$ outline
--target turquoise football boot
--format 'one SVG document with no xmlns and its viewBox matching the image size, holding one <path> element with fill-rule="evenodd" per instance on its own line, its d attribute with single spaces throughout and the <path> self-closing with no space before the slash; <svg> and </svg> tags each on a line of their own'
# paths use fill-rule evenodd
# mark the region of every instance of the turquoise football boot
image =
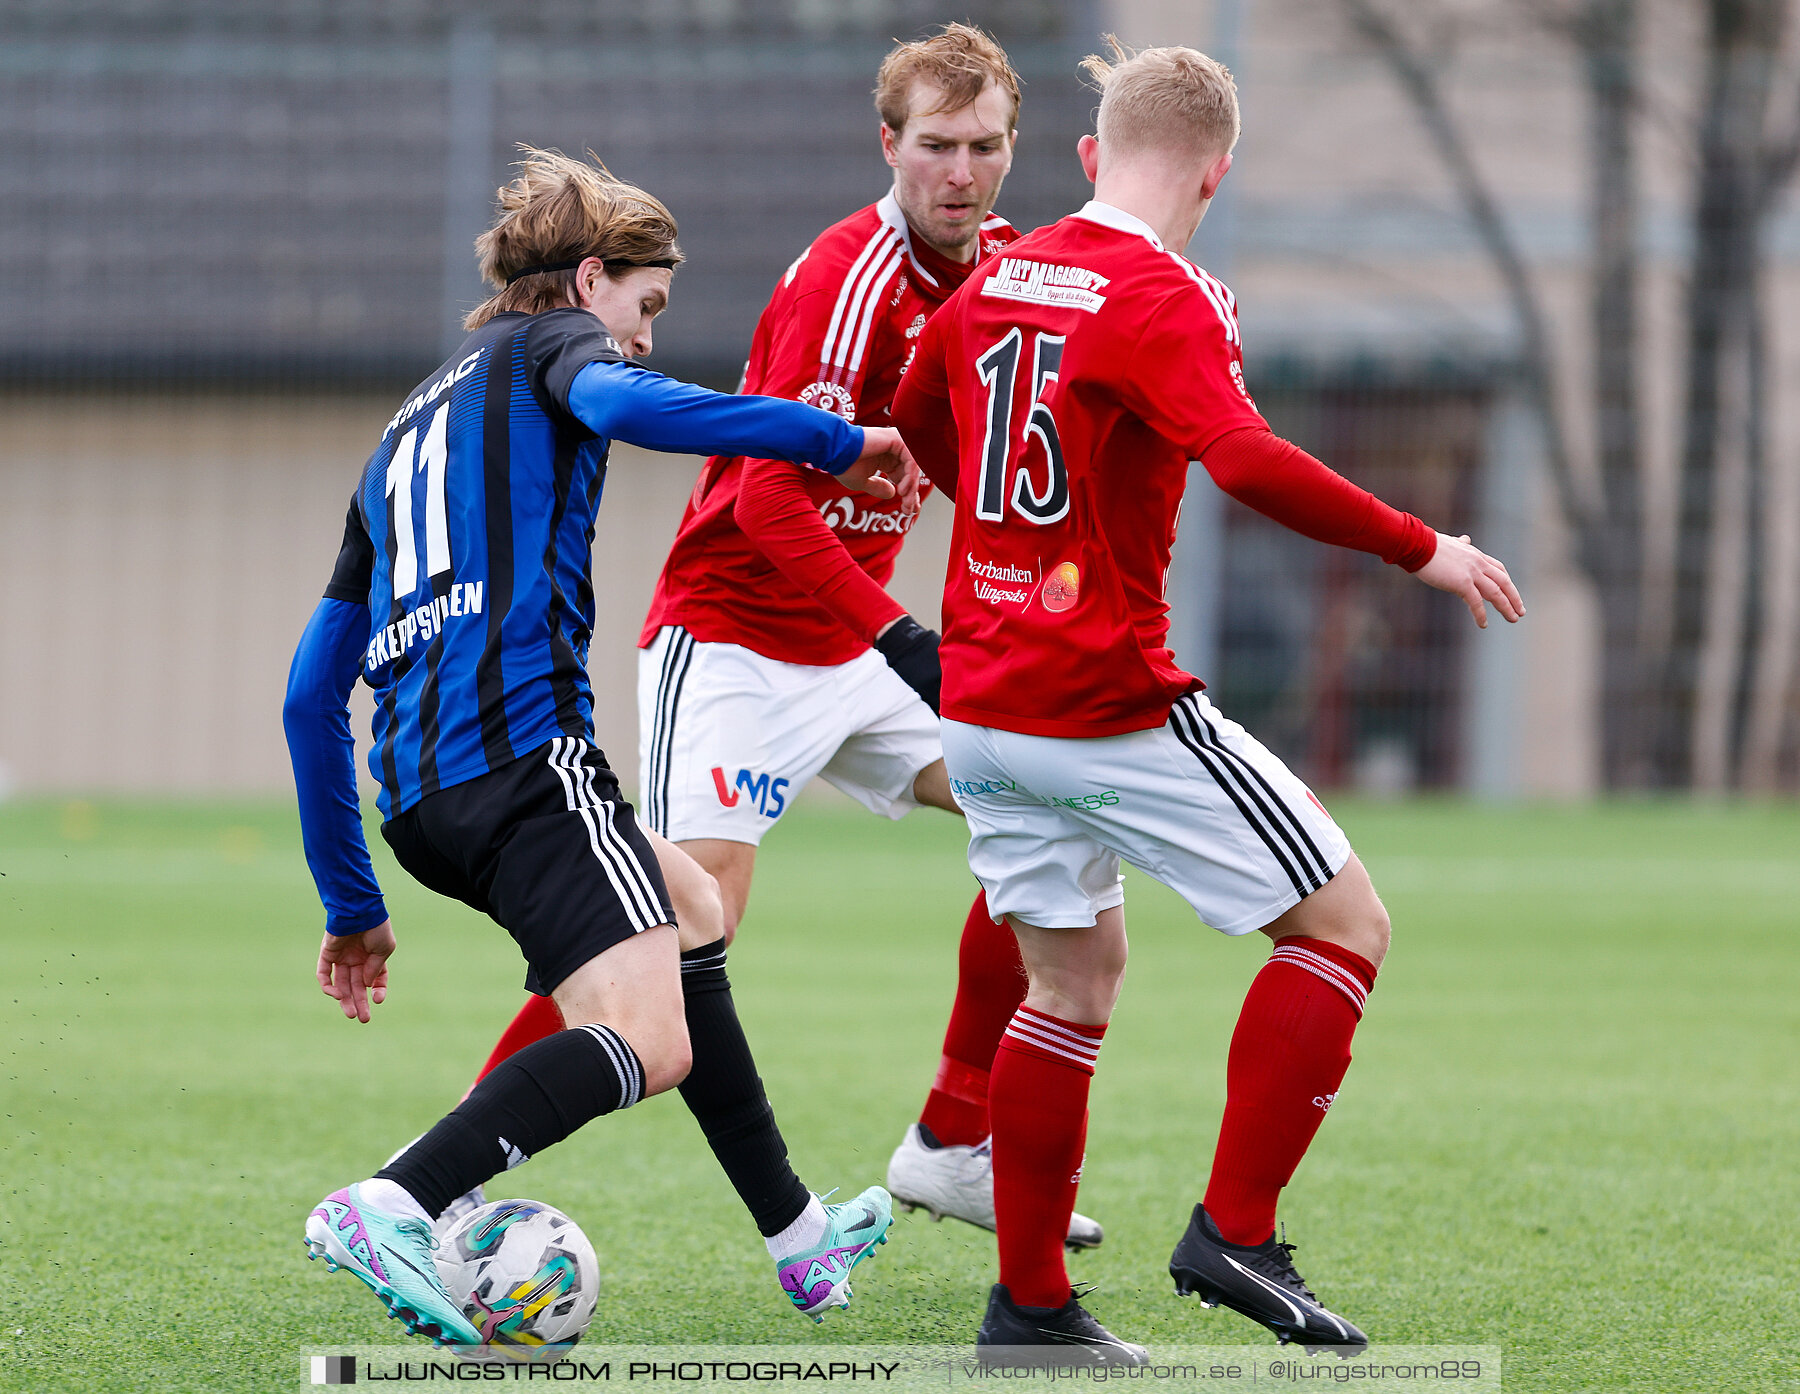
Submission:
<svg viewBox="0 0 1800 1394">
<path fill-rule="evenodd" d="M 442 1284 L 431 1253 L 435 1245 L 430 1225 L 422 1220 L 391 1215 L 363 1202 L 359 1184 L 329 1194 L 310 1214 L 305 1224 L 305 1242 L 311 1259 L 324 1258 L 331 1272 L 343 1267 L 371 1288 L 409 1333 L 424 1334 L 439 1345 L 481 1345 L 481 1333 L 469 1323 Z"/>
<path fill-rule="evenodd" d="M 885 1189 L 875 1185 L 847 1202 L 825 1206 L 828 1222 L 824 1234 L 814 1246 L 777 1260 L 777 1277 L 797 1312 L 821 1323 L 827 1308 L 848 1308 L 852 1294 L 849 1278 L 855 1266 L 871 1255 L 877 1245 L 886 1244 L 892 1220 L 891 1197 Z"/>
</svg>

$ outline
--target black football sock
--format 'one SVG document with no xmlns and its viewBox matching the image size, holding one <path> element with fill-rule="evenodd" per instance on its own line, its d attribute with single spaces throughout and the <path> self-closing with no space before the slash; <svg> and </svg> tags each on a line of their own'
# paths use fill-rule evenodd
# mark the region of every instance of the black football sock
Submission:
<svg viewBox="0 0 1800 1394">
<path fill-rule="evenodd" d="M 464 1101 L 415 1144 L 376 1175 L 405 1188 L 435 1218 L 457 1197 L 570 1135 L 593 1118 L 636 1104 L 643 1095 L 644 1068 L 629 1044 L 608 1026 L 592 1024 L 556 1033 L 519 1051 L 484 1076 Z"/>
<path fill-rule="evenodd" d="M 725 969 L 725 941 L 721 940 L 681 953 L 682 982 L 693 1064 L 679 1091 L 727 1175 L 765 1237 L 776 1235 L 797 1219 L 812 1198 L 788 1163 L 787 1151 L 738 1018 Z"/>
</svg>

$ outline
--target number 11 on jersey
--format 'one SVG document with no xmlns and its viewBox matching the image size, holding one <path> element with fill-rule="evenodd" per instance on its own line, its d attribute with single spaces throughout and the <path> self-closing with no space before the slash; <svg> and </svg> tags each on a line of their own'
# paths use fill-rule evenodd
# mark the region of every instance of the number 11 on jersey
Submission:
<svg viewBox="0 0 1800 1394">
<path fill-rule="evenodd" d="M 419 428 L 413 427 L 395 445 L 386 476 L 386 494 L 391 500 L 395 551 L 392 563 L 392 594 L 397 601 L 411 595 L 418 585 L 419 545 L 414 517 L 412 481 L 416 470 L 422 468 L 426 475 L 424 530 L 425 568 L 428 579 L 451 569 L 445 496 L 447 457 L 447 417 L 449 406 L 446 402 L 435 411 L 415 456 Z"/>
</svg>

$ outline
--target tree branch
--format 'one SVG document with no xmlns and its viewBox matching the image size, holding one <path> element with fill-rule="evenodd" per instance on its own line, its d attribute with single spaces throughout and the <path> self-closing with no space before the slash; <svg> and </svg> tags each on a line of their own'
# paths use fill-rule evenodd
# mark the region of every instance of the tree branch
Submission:
<svg viewBox="0 0 1800 1394">
<path fill-rule="evenodd" d="M 1758 171 L 1754 213 L 1759 220 L 1767 216 L 1786 189 L 1800 165 L 1800 113 L 1797 113 L 1794 124 L 1787 135 L 1766 147 Z"/>
<path fill-rule="evenodd" d="M 1500 274 L 1519 327 L 1527 389 L 1544 424 L 1550 474 L 1559 505 L 1575 534 L 1582 568 L 1594 575 L 1602 561 L 1597 554 L 1598 520 L 1574 475 L 1565 423 L 1557 395 L 1555 356 L 1543 311 L 1521 253 L 1490 189 L 1475 165 L 1467 141 L 1448 108 L 1433 71 L 1372 0 L 1340 0 L 1352 24 L 1388 66 L 1402 90 L 1411 101 L 1450 176 L 1469 219 Z"/>
</svg>

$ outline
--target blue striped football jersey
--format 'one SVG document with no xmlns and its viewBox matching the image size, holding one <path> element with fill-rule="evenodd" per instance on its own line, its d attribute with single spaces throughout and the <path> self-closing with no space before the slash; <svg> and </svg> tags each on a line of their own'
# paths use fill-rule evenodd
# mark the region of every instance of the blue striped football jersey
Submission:
<svg viewBox="0 0 1800 1394">
<path fill-rule="evenodd" d="M 369 767 L 381 784 L 380 808 L 389 819 L 432 792 L 484 774 L 562 735 L 592 740 L 592 692 L 585 667 L 595 611 L 590 556 L 610 444 L 570 413 L 567 398 L 575 375 L 590 363 L 624 361 L 620 349 L 592 314 L 573 308 L 532 315 L 500 314 L 480 328 L 397 410 L 366 465 L 349 511 L 342 548 L 326 597 L 368 605 L 372 628 L 361 674 L 377 698 Z"/>
</svg>

